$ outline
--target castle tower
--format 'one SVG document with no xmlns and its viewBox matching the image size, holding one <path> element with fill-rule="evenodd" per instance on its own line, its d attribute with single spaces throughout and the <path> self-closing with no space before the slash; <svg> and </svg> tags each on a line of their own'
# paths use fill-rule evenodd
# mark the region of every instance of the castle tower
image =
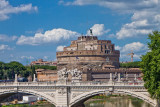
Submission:
<svg viewBox="0 0 160 107">
<path fill-rule="evenodd" d="M 57 63 L 58 69 L 62 68 L 63 67 L 72 68 L 73 66 L 77 66 L 81 68 L 81 67 L 86 66 L 91 66 L 104 69 L 110 67 L 119 68 L 119 58 L 120 54 L 119 50 L 115 50 L 115 48 L 114 44 L 112 44 L 110 40 L 98 40 L 98 37 L 96 36 L 79 36 L 77 40 L 73 41 L 71 41 L 71 45 L 67 47 L 64 47 L 63 51 L 62 52 L 58 52 L 56 53 L 57 59 Z"/>
</svg>

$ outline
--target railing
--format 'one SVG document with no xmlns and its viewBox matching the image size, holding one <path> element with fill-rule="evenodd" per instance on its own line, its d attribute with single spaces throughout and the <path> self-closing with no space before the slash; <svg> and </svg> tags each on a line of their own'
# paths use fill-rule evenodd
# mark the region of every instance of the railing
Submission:
<svg viewBox="0 0 160 107">
<path fill-rule="evenodd" d="M 144 86 L 144 82 L 141 81 L 137 82 L 95 82 L 97 81 L 93 82 L 94 81 L 90 82 L 70 82 L 66 84 L 68 85 L 75 86 L 79 85 L 80 86 Z"/>
<path fill-rule="evenodd" d="M 52 82 L 2 82 L 4 83 L 0 83 L 0 86 L 56 86 L 56 83 Z"/>
<path fill-rule="evenodd" d="M 144 86 L 144 82 L 141 81 L 137 82 L 100 82 L 88 81 L 86 82 L 68 82 L 62 83 L 56 82 L 58 83 L 52 82 L 6 82 L 0 83 L 0 86 L 63 86 L 61 85 L 66 86 Z"/>
</svg>

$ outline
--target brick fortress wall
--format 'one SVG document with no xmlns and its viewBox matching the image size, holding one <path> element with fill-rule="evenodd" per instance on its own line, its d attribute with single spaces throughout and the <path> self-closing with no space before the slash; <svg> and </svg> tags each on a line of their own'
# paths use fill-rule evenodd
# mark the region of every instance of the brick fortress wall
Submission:
<svg viewBox="0 0 160 107">
<path fill-rule="evenodd" d="M 112 44 L 110 40 L 97 40 L 99 39 L 95 36 L 80 36 L 82 37 L 78 37 L 78 40 L 72 41 L 70 46 L 64 48 L 62 52 L 57 52 L 57 61 L 58 69 L 60 69 L 64 67 L 70 68 L 73 64 L 76 65 L 78 65 L 78 67 L 82 67 L 85 65 L 94 65 L 101 66 L 108 65 L 112 65 L 116 68 L 120 67 L 119 66 L 119 60 L 120 52 L 117 50 L 115 50 L 114 44 Z"/>
</svg>

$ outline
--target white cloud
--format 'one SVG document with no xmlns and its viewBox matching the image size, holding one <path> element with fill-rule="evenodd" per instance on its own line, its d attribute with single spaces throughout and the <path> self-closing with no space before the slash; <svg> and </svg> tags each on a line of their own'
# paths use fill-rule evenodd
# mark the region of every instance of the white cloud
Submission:
<svg viewBox="0 0 160 107">
<path fill-rule="evenodd" d="M 144 54 L 146 54 L 144 53 L 148 51 L 147 45 L 144 44 L 139 42 L 134 42 L 132 43 L 127 44 L 122 47 L 118 46 L 115 46 L 116 51 L 117 50 L 120 50 L 120 59 L 124 61 L 125 60 L 126 62 L 126 60 L 130 61 L 130 56 L 127 55 L 129 52 L 130 54 L 132 50 L 134 53 L 134 59 L 136 60 L 140 59 L 140 56 Z"/>
<path fill-rule="evenodd" d="M 34 57 L 30 56 L 22 56 L 19 58 L 24 59 L 36 59 Z"/>
<path fill-rule="evenodd" d="M 122 53 L 129 52 L 132 50 L 135 52 L 139 52 L 146 51 L 148 49 L 146 45 L 142 43 L 138 42 L 132 42 L 134 43 L 127 44 L 124 46 L 123 47 L 121 51 Z"/>
<path fill-rule="evenodd" d="M 65 2 L 62 0 L 58 2 L 61 4 L 68 5 L 76 5 L 80 6 L 87 5 L 96 5 L 101 6 L 112 9 L 112 10 L 117 11 L 121 13 L 128 13 L 132 12 L 136 9 L 146 8 L 153 7 L 155 3 L 152 2 L 152 0 L 73 0 L 73 2 Z M 148 3 L 144 2 L 146 1 L 150 1 Z"/>
<path fill-rule="evenodd" d="M 122 27 L 120 31 L 117 33 L 116 34 L 117 39 L 123 39 L 129 37 L 135 37 L 140 36 L 147 35 L 152 32 L 152 30 L 140 29 L 128 28 Z"/>
<path fill-rule="evenodd" d="M 33 37 L 29 37 L 22 35 L 20 37 L 17 42 L 18 45 L 22 45 L 26 44 L 31 45 L 38 45 L 46 43 L 56 42 L 69 39 L 73 37 L 76 37 L 80 35 L 79 33 L 73 31 L 60 28 L 56 29 L 54 29 L 46 31 L 44 34 L 40 33 L 36 33 Z"/>
<path fill-rule="evenodd" d="M 63 48 L 67 46 L 58 46 L 56 50 L 59 51 L 63 51 Z"/>
<path fill-rule="evenodd" d="M 47 60 L 48 58 L 48 56 L 44 56 L 43 59 Z"/>
<path fill-rule="evenodd" d="M 41 28 L 40 28 L 35 31 L 25 31 L 26 34 L 32 34 L 39 33 L 43 33 L 45 31 Z"/>
<path fill-rule="evenodd" d="M 113 10 L 123 12 L 121 11 L 126 12 L 133 12 L 134 10 L 147 8 L 151 8 L 155 6 L 157 3 L 158 5 L 158 0 L 73 0 L 73 2 L 65 2 L 62 0 L 59 1 L 60 4 L 69 5 L 77 5 L 81 6 L 86 5 L 97 5 L 102 6 L 113 9 Z"/>
<path fill-rule="evenodd" d="M 7 42 L 16 40 L 17 38 L 17 36 L 12 36 L 10 37 L 6 35 L 0 34 L 0 41 L 7 41 Z"/>
<path fill-rule="evenodd" d="M 35 33 L 35 35 L 33 36 L 29 36 L 21 35 L 18 39 L 16 43 L 19 45 L 38 45 L 48 43 L 54 42 L 58 42 L 63 40 L 67 40 L 72 38 L 80 36 L 80 34 L 79 33 L 74 31 L 68 30 L 61 28 L 56 28 L 58 29 L 54 29 L 46 31 L 43 33 L 41 32 L 42 30 L 39 32 Z M 93 35 L 98 36 L 100 36 L 109 32 L 111 30 L 107 29 L 107 30 L 105 29 L 104 24 L 96 24 L 91 27 L 91 28 L 93 32 Z M 89 31 L 87 31 L 88 36 L 89 35 L 90 35 L 89 33 L 91 32 Z"/>
<path fill-rule="evenodd" d="M 61 1 L 60 3 L 66 5 L 77 5 L 81 6 L 86 5 L 96 5 L 103 6 L 107 8 L 109 8 L 119 13 L 123 13 L 124 14 L 126 13 L 134 15 L 131 18 L 131 22 L 129 23 L 124 24 L 120 30 L 115 34 L 114 35 L 117 39 L 121 39 L 135 37 L 146 36 L 150 33 L 155 30 L 159 30 L 160 28 L 160 1 L 158 0 L 73 0 L 73 2 L 65 2 L 62 0 Z M 113 33 L 112 36 L 113 38 Z"/>
<path fill-rule="evenodd" d="M 0 47 L 0 51 L 5 50 L 13 50 L 13 48 L 11 48 L 7 45 L 1 44 Z"/>
<path fill-rule="evenodd" d="M 33 8 L 32 4 L 26 4 L 28 5 L 23 4 L 19 6 L 15 7 L 14 7 L 8 3 L 10 2 L 5 0 L 0 0 L 0 21 L 3 20 L 5 20 L 9 18 L 9 14 L 15 14 L 23 12 L 27 12 L 36 11 L 39 9 L 35 6 Z"/>
<path fill-rule="evenodd" d="M 122 47 L 118 46 L 115 46 L 115 50 L 121 50 Z"/>
<path fill-rule="evenodd" d="M 107 29 L 109 30 L 105 30 L 105 28 L 104 24 L 96 24 L 91 27 L 93 35 L 96 36 L 100 36 L 109 32 L 111 30 Z M 90 35 L 90 31 L 88 29 L 87 34 L 88 35 Z"/>
<path fill-rule="evenodd" d="M 117 39 L 121 39 L 131 37 L 145 36 L 144 35 L 146 36 L 154 30 L 156 30 L 160 28 L 160 22 L 158 18 L 160 16 L 156 15 L 158 13 L 152 14 L 151 14 L 148 12 L 142 11 L 144 12 L 138 12 L 134 13 L 134 15 L 132 17 L 132 22 L 130 23 L 128 23 L 122 26 L 122 28 L 116 33 Z M 148 14 L 143 14 L 143 13 L 147 13 Z M 137 15 L 138 14 L 140 15 Z"/>
</svg>

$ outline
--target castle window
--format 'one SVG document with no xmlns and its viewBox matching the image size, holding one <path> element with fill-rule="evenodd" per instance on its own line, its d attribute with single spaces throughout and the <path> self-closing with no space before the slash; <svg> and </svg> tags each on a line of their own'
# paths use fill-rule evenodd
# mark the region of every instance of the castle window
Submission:
<svg viewBox="0 0 160 107">
<path fill-rule="evenodd" d="M 105 52 L 107 55 L 110 51 L 111 50 L 105 50 Z"/>
<path fill-rule="evenodd" d="M 114 46 L 112 46 L 112 52 L 114 50 Z"/>
<path fill-rule="evenodd" d="M 101 44 L 101 51 L 103 51 L 103 48 Z"/>
</svg>

